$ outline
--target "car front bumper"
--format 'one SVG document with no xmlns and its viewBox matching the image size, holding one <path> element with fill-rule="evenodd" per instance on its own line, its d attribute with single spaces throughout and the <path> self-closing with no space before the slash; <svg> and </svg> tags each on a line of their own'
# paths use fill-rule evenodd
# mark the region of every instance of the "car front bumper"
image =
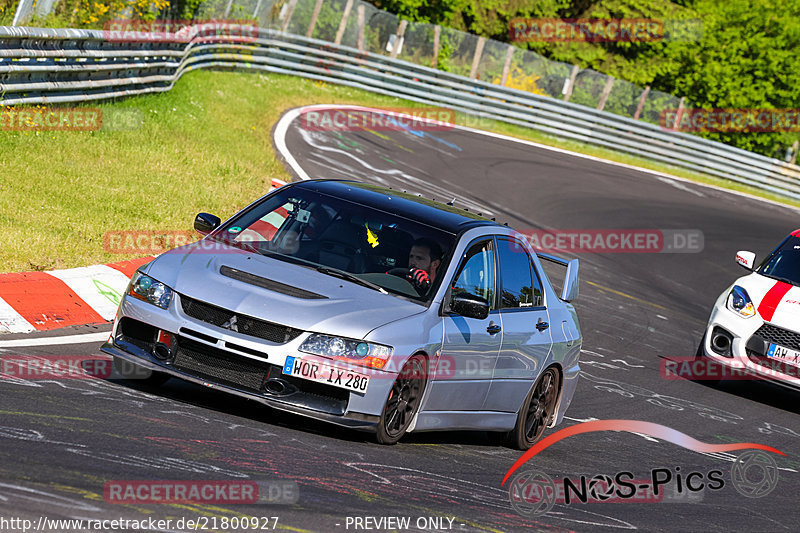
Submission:
<svg viewBox="0 0 800 533">
<path fill-rule="evenodd" d="M 725 306 L 725 298 L 720 298 L 713 310 L 706 328 L 702 350 L 707 358 L 726 367 L 726 371 L 721 373 L 721 378 L 742 380 L 753 379 L 765 379 L 786 387 L 800 390 L 800 367 L 779 361 L 767 356 L 768 344 L 775 339 L 763 332 L 769 328 L 783 329 L 766 322 L 758 315 L 751 318 L 741 318 Z M 730 356 L 721 355 L 712 347 L 713 337 L 721 329 L 732 337 Z"/>
<path fill-rule="evenodd" d="M 278 397 L 272 397 L 239 388 L 229 384 L 224 384 L 182 371 L 156 361 L 155 358 L 144 353 L 135 355 L 113 342 L 107 342 L 100 348 L 104 353 L 128 362 L 138 367 L 154 372 L 159 372 L 186 381 L 246 398 L 276 409 L 332 423 L 346 428 L 374 431 L 379 420 L 379 416 L 348 412 L 342 415 L 337 415 L 324 412 L 292 399 L 290 395 L 284 398 Z M 135 351 L 136 347 L 125 346 L 125 348 Z"/>
<path fill-rule="evenodd" d="M 297 353 L 304 334 L 285 344 L 271 342 L 218 327 L 186 315 L 175 300 L 166 310 L 136 299 L 125 296 L 120 304 L 110 340 L 101 347 L 103 352 L 139 367 L 253 400 L 268 406 L 350 428 L 372 430 L 377 426 L 380 412 L 396 377 L 396 372 L 372 371 L 368 392 L 362 394 L 319 384 L 313 381 L 283 375 L 281 370 L 287 356 L 299 356 L 311 360 L 318 357 Z M 160 330 L 174 335 L 179 345 L 206 356 L 206 361 L 220 366 L 216 369 L 200 364 L 191 364 L 187 367 L 160 360 L 153 353 L 156 340 L 153 333 Z M 253 366 L 260 366 L 266 371 L 268 377 L 292 384 L 283 394 L 273 394 L 261 387 L 261 383 L 250 382 L 248 387 L 242 382 L 227 375 L 225 366 L 217 362 L 222 359 L 234 370 L 253 371 Z M 125 326 L 126 321 L 140 331 L 128 331 Z M 336 361 L 326 360 L 324 362 L 337 366 Z"/>
</svg>

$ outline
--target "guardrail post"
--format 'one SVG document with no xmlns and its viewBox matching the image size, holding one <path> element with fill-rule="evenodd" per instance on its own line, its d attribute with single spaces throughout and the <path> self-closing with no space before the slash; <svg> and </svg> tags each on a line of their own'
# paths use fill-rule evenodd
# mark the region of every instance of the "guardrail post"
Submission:
<svg viewBox="0 0 800 533">
<path fill-rule="evenodd" d="M 438 56 L 439 52 L 440 42 L 441 27 L 437 25 L 434 28 L 434 34 L 433 55 L 432 68 L 437 70 L 438 66 Z"/>
<path fill-rule="evenodd" d="M 365 49 L 365 28 L 365 6 L 361 3 L 357 8 L 357 24 L 358 28 L 357 41 L 357 47 L 359 51 L 363 52 Z"/>
<path fill-rule="evenodd" d="M 228 0 L 228 2 L 226 6 L 226 9 L 224 14 L 224 18 L 228 19 L 232 6 L 233 0 Z"/>
<path fill-rule="evenodd" d="M 312 14 L 306 34 L 306 38 L 311 38 L 322 6 L 323 0 L 317 0 Z"/>
<path fill-rule="evenodd" d="M 633 117 L 634 120 L 639 120 L 641 113 L 642 113 L 645 102 L 650 90 L 650 86 L 648 84 L 645 88 L 641 96 L 635 113 Z"/>
<path fill-rule="evenodd" d="M 25 12 L 27 9 L 28 0 L 20 0 L 18 5 L 12 22 L 12 26 L 17 26 L 22 22 L 22 18 L 26 16 Z"/>
<path fill-rule="evenodd" d="M 263 0 L 258 0 L 254 9 L 254 11 L 252 17 L 253 19 L 257 19 L 258 17 L 258 13 L 261 7 Z"/>
<path fill-rule="evenodd" d="M 796 161 L 798 156 L 798 152 L 800 149 L 800 141 L 796 140 L 795 140 L 791 147 L 792 153 L 789 163 L 793 165 Z"/>
<path fill-rule="evenodd" d="M 404 33 L 408 24 L 408 20 L 401 20 L 396 31 L 394 45 L 391 51 L 390 56 L 392 58 L 396 58 L 402 46 L 404 38 Z"/>
<path fill-rule="evenodd" d="M 562 91 L 564 95 L 563 100 L 566 102 L 568 102 L 573 90 L 574 83 L 578 73 L 580 69 L 578 65 L 574 65 L 571 73 L 570 77 L 565 85 L 564 90 Z"/>
<path fill-rule="evenodd" d="M 681 97 L 678 108 L 674 123 L 672 129 L 677 131 L 679 127 L 683 112 L 685 103 L 685 97 Z"/>
<path fill-rule="evenodd" d="M 476 79 L 477 71 L 478 67 L 486 41 L 486 37 L 479 37 L 474 54 L 469 77 L 472 79 Z"/>
<path fill-rule="evenodd" d="M 603 110 L 609 96 L 614 83 L 616 78 L 609 76 L 606 83 L 604 88 L 599 102 L 597 108 L 598 112 Z"/>
<path fill-rule="evenodd" d="M 341 21 L 335 37 L 334 44 L 340 45 L 344 33 L 346 29 L 348 18 L 354 2 L 354 0 L 347 0 Z"/>
<path fill-rule="evenodd" d="M 285 17 L 282 24 L 281 29 L 282 32 L 286 32 L 290 21 L 297 3 L 297 0 L 290 0 L 287 6 L 287 10 L 285 14 Z"/>
<path fill-rule="evenodd" d="M 508 45 L 506 56 L 501 78 L 501 86 L 506 86 L 506 84 L 515 47 L 512 45 Z"/>
</svg>

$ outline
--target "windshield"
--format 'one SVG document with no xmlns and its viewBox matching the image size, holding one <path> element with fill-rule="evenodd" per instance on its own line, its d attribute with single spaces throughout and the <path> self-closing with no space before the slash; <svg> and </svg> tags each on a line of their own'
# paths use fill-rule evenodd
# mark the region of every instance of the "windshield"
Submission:
<svg viewBox="0 0 800 533">
<path fill-rule="evenodd" d="M 800 285 L 800 238 L 791 235 L 773 254 L 766 259 L 759 268 L 758 272 L 763 275 L 782 280 L 795 285 Z"/>
<path fill-rule="evenodd" d="M 374 288 L 422 302 L 427 301 L 434 295 L 455 240 L 454 234 L 385 211 L 321 193 L 297 188 L 287 187 L 224 225 L 217 234 L 220 238 L 262 254 L 318 270 L 323 273 Z M 416 281 L 413 268 L 425 271 L 430 282 L 421 284 Z"/>
</svg>

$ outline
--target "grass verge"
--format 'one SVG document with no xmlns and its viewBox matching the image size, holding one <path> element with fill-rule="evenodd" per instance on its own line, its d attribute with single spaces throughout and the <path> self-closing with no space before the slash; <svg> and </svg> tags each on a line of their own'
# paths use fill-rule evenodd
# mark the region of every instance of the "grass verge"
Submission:
<svg viewBox="0 0 800 533">
<path fill-rule="evenodd" d="M 271 128 L 286 109 L 316 103 L 344 103 L 374 106 L 422 106 L 414 103 L 361 90 L 281 75 L 233 72 L 194 71 L 184 76 L 171 91 L 85 106 L 102 108 L 103 117 L 118 118 L 99 131 L 0 132 L 0 272 L 66 268 L 128 259 L 136 256 L 110 253 L 103 245 L 106 232 L 134 230 L 165 231 L 190 230 L 194 213 L 205 210 L 225 218 L 266 192 L 271 178 L 289 179 L 289 174 L 278 159 L 271 145 Z M 554 138 L 529 129 L 483 119 L 481 127 L 504 134 L 648 168 L 769 198 L 764 192 L 637 158 Z M 459 121 L 469 125 L 475 121 L 460 115 Z M 115 124 L 119 129 L 104 129 Z"/>
</svg>

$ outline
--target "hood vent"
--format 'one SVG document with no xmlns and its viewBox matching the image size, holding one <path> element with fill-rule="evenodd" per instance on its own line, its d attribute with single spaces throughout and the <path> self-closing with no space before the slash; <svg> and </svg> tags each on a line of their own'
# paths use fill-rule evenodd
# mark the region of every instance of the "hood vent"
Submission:
<svg viewBox="0 0 800 533">
<path fill-rule="evenodd" d="M 240 281 L 276 292 L 290 296 L 303 299 L 326 299 L 329 297 L 301 289 L 300 288 L 285 284 L 226 266 L 221 266 L 220 273 L 225 276 Z"/>
<path fill-rule="evenodd" d="M 244 315 L 197 300 L 181 294 L 180 299 L 183 311 L 187 315 L 198 320 L 229 330 L 282 344 L 289 342 L 299 336 L 302 330 Z"/>
</svg>

